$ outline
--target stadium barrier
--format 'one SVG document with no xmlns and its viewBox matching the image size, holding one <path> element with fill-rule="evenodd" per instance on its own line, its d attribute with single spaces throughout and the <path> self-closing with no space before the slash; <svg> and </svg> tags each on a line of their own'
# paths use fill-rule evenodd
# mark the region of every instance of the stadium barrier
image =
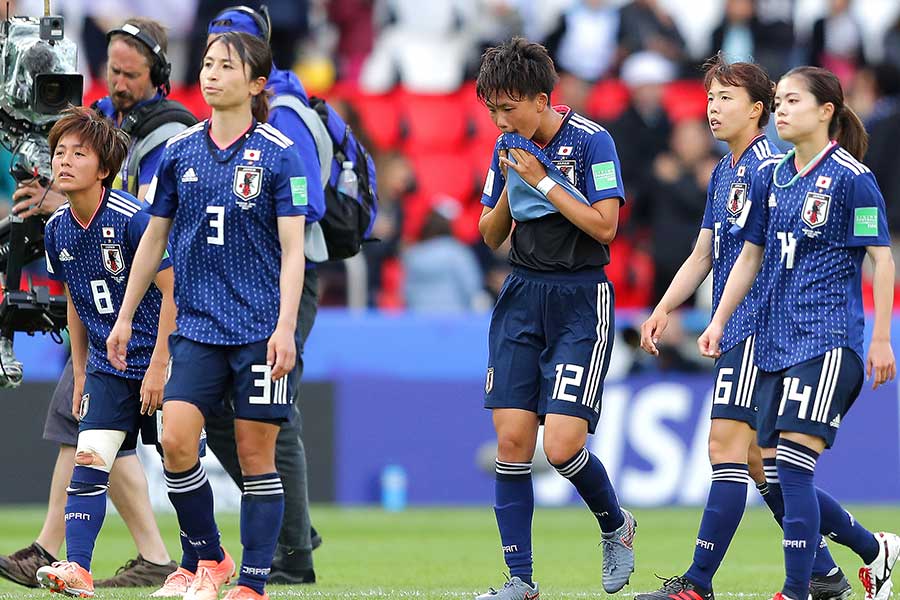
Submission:
<svg viewBox="0 0 900 600">
<path fill-rule="evenodd" d="M 310 494 L 312 501 L 362 504 L 380 501 L 379 478 L 386 465 L 401 465 L 406 473 L 410 504 L 491 504 L 493 433 L 489 416 L 481 406 L 487 356 L 488 315 L 436 316 L 359 312 L 322 309 L 307 345 L 302 399 L 304 434 L 310 470 Z M 706 452 L 713 381 L 710 373 L 625 375 L 629 352 L 619 340 L 603 396 L 603 412 L 597 434 L 589 439 L 589 448 L 602 458 L 624 504 L 632 506 L 699 505 L 705 501 L 710 473 Z M 897 382 L 893 382 L 873 392 L 868 384 L 839 431 L 836 447 L 821 459 L 816 482 L 844 502 L 900 503 L 900 414 Z M 40 439 L 44 413 L 63 359 L 62 349 L 38 338 L 23 340 L 17 351 L 26 362 L 26 384 L 17 391 L 0 390 L 0 437 L 7 455 L 28 456 L 28 460 L 6 461 L 0 468 L 0 477 L 18 484 L 0 490 L 0 503 L 44 502 L 55 448 Z M 536 500 L 546 506 L 580 501 L 570 484 L 548 468 L 536 469 Z M 205 459 L 220 510 L 237 509 L 239 494 L 212 457 Z M 158 458 L 151 449 L 142 452 L 157 507 L 169 509 Z M 616 316 L 620 326 L 641 316 L 625 313 Z M 900 339 L 900 318 L 894 318 L 894 339 Z"/>
</svg>

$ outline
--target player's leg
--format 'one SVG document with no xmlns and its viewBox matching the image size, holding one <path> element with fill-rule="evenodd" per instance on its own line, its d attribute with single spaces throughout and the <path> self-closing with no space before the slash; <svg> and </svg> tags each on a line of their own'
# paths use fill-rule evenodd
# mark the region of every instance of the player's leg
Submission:
<svg viewBox="0 0 900 600">
<path fill-rule="evenodd" d="M 478 600 L 520 600 L 538 597 L 538 585 L 533 581 L 532 522 L 534 510 L 534 495 L 531 470 L 539 422 L 539 396 L 542 385 L 539 363 L 545 344 L 540 321 L 541 285 L 514 271 L 507 277 L 492 314 L 489 336 L 489 357 L 485 387 L 484 406 L 492 411 L 492 418 L 498 441 L 495 469 L 495 493 L 494 510 L 504 559 L 511 578 L 498 592 L 491 591 L 478 597 Z"/>
<path fill-rule="evenodd" d="M 620 508 L 613 486 L 601 461 L 585 447 L 587 434 L 595 431 L 601 410 L 603 385 L 611 356 L 614 332 L 614 297 L 612 285 L 605 281 L 585 280 L 580 276 L 571 276 L 562 281 L 557 279 L 546 283 L 546 306 L 553 307 L 542 315 L 548 348 L 540 360 L 545 386 L 546 417 L 544 435 L 544 450 L 550 462 L 560 474 L 570 480 L 600 524 L 603 555 L 603 587 L 609 593 L 617 592 L 626 585 L 634 568 L 633 540 L 637 522 L 630 513 Z"/>
<path fill-rule="evenodd" d="M 231 376 L 226 351 L 219 347 L 195 342 L 174 334 L 169 339 L 171 367 L 164 398 L 162 439 L 164 470 L 170 500 L 175 508 L 181 530 L 197 553 L 199 560 L 195 577 L 187 594 L 197 598 L 215 597 L 220 586 L 231 578 L 234 570 L 233 560 L 221 546 L 220 534 L 214 516 L 214 506 L 212 490 L 199 458 L 199 441 L 206 415 L 215 407 L 219 406 Z"/>
</svg>

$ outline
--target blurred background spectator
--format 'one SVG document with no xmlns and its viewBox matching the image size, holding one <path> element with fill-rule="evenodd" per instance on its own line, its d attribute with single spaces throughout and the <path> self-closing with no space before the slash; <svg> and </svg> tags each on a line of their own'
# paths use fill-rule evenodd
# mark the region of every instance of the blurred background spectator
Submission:
<svg viewBox="0 0 900 600">
<path fill-rule="evenodd" d="M 838 76 L 844 86 L 849 86 L 858 68 L 866 62 L 863 52 L 862 29 L 850 11 L 850 0 L 830 0 L 829 13 L 814 23 L 809 44 L 808 64 L 826 68 Z"/>
<path fill-rule="evenodd" d="M 724 15 L 722 21 L 712 32 L 710 49 L 707 53 L 711 56 L 721 49 L 727 61 L 732 62 L 746 61 L 751 60 L 756 54 L 756 49 L 765 44 L 761 37 L 761 28 L 756 17 L 754 0 L 726 0 Z"/>
</svg>

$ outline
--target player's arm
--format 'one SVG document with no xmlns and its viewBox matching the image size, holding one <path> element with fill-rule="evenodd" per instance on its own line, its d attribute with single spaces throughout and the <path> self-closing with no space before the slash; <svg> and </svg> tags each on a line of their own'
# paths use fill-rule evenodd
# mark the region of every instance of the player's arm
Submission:
<svg viewBox="0 0 900 600">
<path fill-rule="evenodd" d="M 88 340 L 87 331 L 75 308 L 69 287 L 66 283 L 64 288 L 67 299 L 67 314 L 74 379 L 74 388 L 72 402 L 72 413 L 76 419 L 80 418 L 81 401 L 86 377 L 86 368 L 88 356 Z"/>
<path fill-rule="evenodd" d="M 746 240 L 738 257 L 733 266 L 728 278 L 718 307 L 709 325 L 698 340 L 698 344 L 701 354 L 708 357 L 719 357 L 719 346 L 725 326 L 737 308 L 749 292 L 757 276 L 761 266 L 764 254 L 764 246 Z"/>
<path fill-rule="evenodd" d="M 175 330 L 177 309 L 174 300 L 174 269 L 170 266 L 159 271 L 154 280 L 156 287 L 161 291 L 162 299 L 156 341 L 149 365 L 142 382 L 141 391 L 141 414 L 151 415 L 158 409 L 162 408 L 163 395 L 169 358 L 168 339 L 171 333 Z"/>
<path fill-rule="evenodd" d="M 303 285 L 305 265 L 305 258 L 303 249 L 304 237 L 305 216 L 279 216 L 277 220 L 279 239 L 281 250 L 281 265 L 279 285 L 280 293 L 280 303 L 278 320 L 274 331 L 269 341 L 267 351 L 267 363 L 272 366 L 271 379 L 276 380 L 289 373 L 295 365 L 297 352 L 295 338 L 298 311 Z"/>
<path fill-rule="evenodd" d="M 873 283 L 873 294 L 875 313 L 872 338 L 867 356 L 866 379 L 874 375 L 872 390 L 892 379 L 896 376 L 896 364 L 890 341 L 895 279 L 895 267 L 890 246 L 867 246 L 866 251 L 874 266 Z"/>
<path fill-rule="evenodd" d="M 484 206 L 482 214 L 479 220 L 479 230 L 483 238 L 486 245 L 494 251 L 501 246 L 509 236 L 512 229 L 513 221 L 510 210 L 508 198 L 508 192 L 505 186 L 495 207 Z"/>
<path fill-rule="evenodd" d="M 554 185 L 545 196 L 570 222 L 602 244 L 610 244 L 617 233 L 619 207 L 621 202 L 621 198 L 615 197 L 601 199 L 588 206 L 572 196 L 561 185 Z M 534 155 L 522 149 L 514 148 L 509 150 L 515 162 L 503 156 L 499 159 L 506 168 L 515 170 L 525 182 L 535 188 L 546 175 L 546 169 Z"/>
<path fill-rule="evenodd" d="M 702 227 L 692 252 L 679 269 L 662 298 L 650 316 L 641 326 L 641 347 L 647 352 L 654 355 L 658 355 L 658 349 L 656 345 L 667 326 L 669 314 L 690 298 L 708 275 L 712 267 L 712 230 Z"/>
<path fill-rule="evenodd" d="M 126 370 L 126 351 L 128 342 L 131 336 L 133 317 L 138 305 L 156 276 L 161 261 L 165 252 L 172 223 L 171 219 L 157 216 L 152 216 L 139 244 L 133 260 L 124 298 L 115 324 L 107 341 L 108 360 L 116 369 Z"/>
</svg>

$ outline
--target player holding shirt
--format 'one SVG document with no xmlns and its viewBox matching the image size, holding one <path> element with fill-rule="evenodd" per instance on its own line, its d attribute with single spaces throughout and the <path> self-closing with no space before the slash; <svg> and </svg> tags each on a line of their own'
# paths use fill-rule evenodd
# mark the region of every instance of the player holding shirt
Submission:
<svg viewBox="0 0 900 600">
<path fill-rule="evenodd" d="M 491 410 L 498 439 L 495 509 L 504 555 L 511 577 L 500 591 L 491 590 L 478 599 L 533 600 L 540 594 L 532 576 L 531 525 L 534 507 L 531 467 L 539 425 L 544 424 L 544 451 L 555 468 L 574 485 L 600 524 L 603 553 L 603 587 L 610 594 L 623 588 L 634 568 L 633 541 L 636 523 L 631 514 L 620 508 L 612 485 L 601 462 L 584 447 L 588 433 L 593 433 L 599 420 L 603 382 L 608 366 L 613 334 L 613 290 L 604 273 L 624 196 L 618 159 L 612 138 L 602 127 L 563 106 L 550 106 L 550 96 L 558 76 L 544 47 L 517 37 L 484 53 L 476 90 L 501 132 L 482 196 L 484 208 L 479 226 L 486 243 L 495 250 L 509 235 L 515 220 L 510 257 L 514 270 L 504 284 L 493 313 L 489 337 L 489 357 L 484 406 Z"/>
<path fill-rule="evenodd" d="M 900 552 L 900 537 L 890 533 L 871 533 L 851 517 L 831 496 L 814 486 L 814 473 L 819 454 L 833 444 L 839 426 L 863 386 L 863 310 L 861 288 L 862 261 L 867 254 L 874 264 L 875 321 L 865 369 L 875 388 L 896 376 L 896 366 L 890 343 L 890 318 L 893 300 L 894 272 L 883 197 L 870 170 L 858 161 L 866 150 L 867 136 L 857 116 L 845 103 L 839 80 L 827 70 L 801 66 L 784 75 L 776 90 L 776 125 L 780 138 L 796 146 L 785 157 L 763 162 L 752 185 L 748 205 L 733 231 L 745 241 L 709 327 L 697 341 L 702 354 L 717 357 L 725 323 L 745 296 L 762 264 L 765 290 L 760 307 L 756 337 L 759 407 L 758 441 L 764 456 L 775 463 L 784 499 L 784 549 L 786 580 L 775 600 L 806 598 L 820 532 L 855 551 L 865 562 L 859 574 L 869 600 L 886 600 L 891 592 L 890 574 Z"/>
<path fill-rule="evenodd" d="M 774 84 L 759 65 L 742 62 L 727 64 L 719 54 L 707 63 L 705 80 L 708 96 L 707 116 L 714 137 L 728 143 L 731 150 L 717 165 L 710 179 L 703 222 L 693 251 L 680 269 L 659 304 L 641 328 L 641 347 L 650 354 L 658 355 L 657 343 L 668 325 L 668 316 L 693 294 L 712 269 L 713 273 L 713 313 L 717 307 L 729 273 L 741 250 L 742 242 L 728 232 L 746 207 L 750 183 L 760 164 L 779 150 L 763 133 L 774 96 Z M 722 354 L 716 362 L 716 385 L 712 407 L 709 452 L 712 469 L 712 483 L 698 534 L 691 567 L 683 575 L 669 578 L 658 591 L 637 596 L 638 600 L 680 599 L 678 594 L 690 592 L 708 600 L 713 597 L 712 580 L 740 523 L 746 503 L 748 470 L 779 524 L 784 514 L 777 474 L 763 474 L 762 461 L 755 439 L 757 405 L 754 390 L 758 372 L 753 359 L 753 333 L 760 290 L 757 284 L 728 322 L 723 335 Z M 849 597 L 851 587 L 822 542 L 814 567 L 811 589 L 813 600 Z"/>
<path fill-rule="evenodd" d="M 300 157 L 285 136 L 265 122 L 269 105 L 263 92 L 273 59 L 265 41 L 245 33 L 226 32 L 207 45 L 200 77 L 201 89 L 213 112 L 210 118 L 170 140 L 150 192 L 152 218 L 138 256 L 118 322 L 107 343 L 112 363 L 125 368 L 124 343 L 130 335 L 132 314 L 153 273 L 144 267 L 162 254 L 171 230 L 178 329 L 170 338 L 171 369 L 165 392 L 163 439 L 165 475 L 181 529 L 197 551 L 200 563 L 185 599 L 212 600 L 233 574 L 234 562 L 221 547 L 214 517 L 212 491 L 197 455 L 198 438 L 206 415 L 218 409 L 230 388 L 234 404 L 237 449 L 243 477 L 240 538 L 244 547 L 238 585 L 224 596 L 230 600 L 268 598 L 265 589 L 284 509 L 283 487 L 275 468 L 274 447 L 280 424 L 291 416 L 290 374 L 296 360 L 296 318 L 303 279 L 303 230 L 308 201 L 307 182 Z"/>
<path fill-rule="evenodd" d="M 119 450 L 133 450 L 144 421 L 142 415 L 150 415 L 161 406 L 166 366 L 169 356 L 167 338 L 176 325 L 171 260 L 163 256 L 146 267 L 155 284 L 137 308 L 134 324 L 135 333 L 128 348 L 133 358 L 126 371 L 120 372 L 107 361 L 105 341 L 115 322 L 138 246 L 150 220 L 145 203 L 126 193 L 108 189 L 127 153 L 127 138 L 114 128 L 113 124 L 90 109 L 72 107 L 50 130 L 49 141 L 54 177 L 69 200 L 47 220 L 44 239 L 49 277 L 65 283 L 74 375 L 73 413 L 81 417 L 75 459 L 65 512 L 67 559 L 38 569 L 37 578 L 44 587 L 73 596 L 92 597 L 95 591 L 90 571 L 93 548 L 105 516 L 109 474 Z M 151 432 L 155 431 L 155 419 L 145 423 Z"/>
</svg>

